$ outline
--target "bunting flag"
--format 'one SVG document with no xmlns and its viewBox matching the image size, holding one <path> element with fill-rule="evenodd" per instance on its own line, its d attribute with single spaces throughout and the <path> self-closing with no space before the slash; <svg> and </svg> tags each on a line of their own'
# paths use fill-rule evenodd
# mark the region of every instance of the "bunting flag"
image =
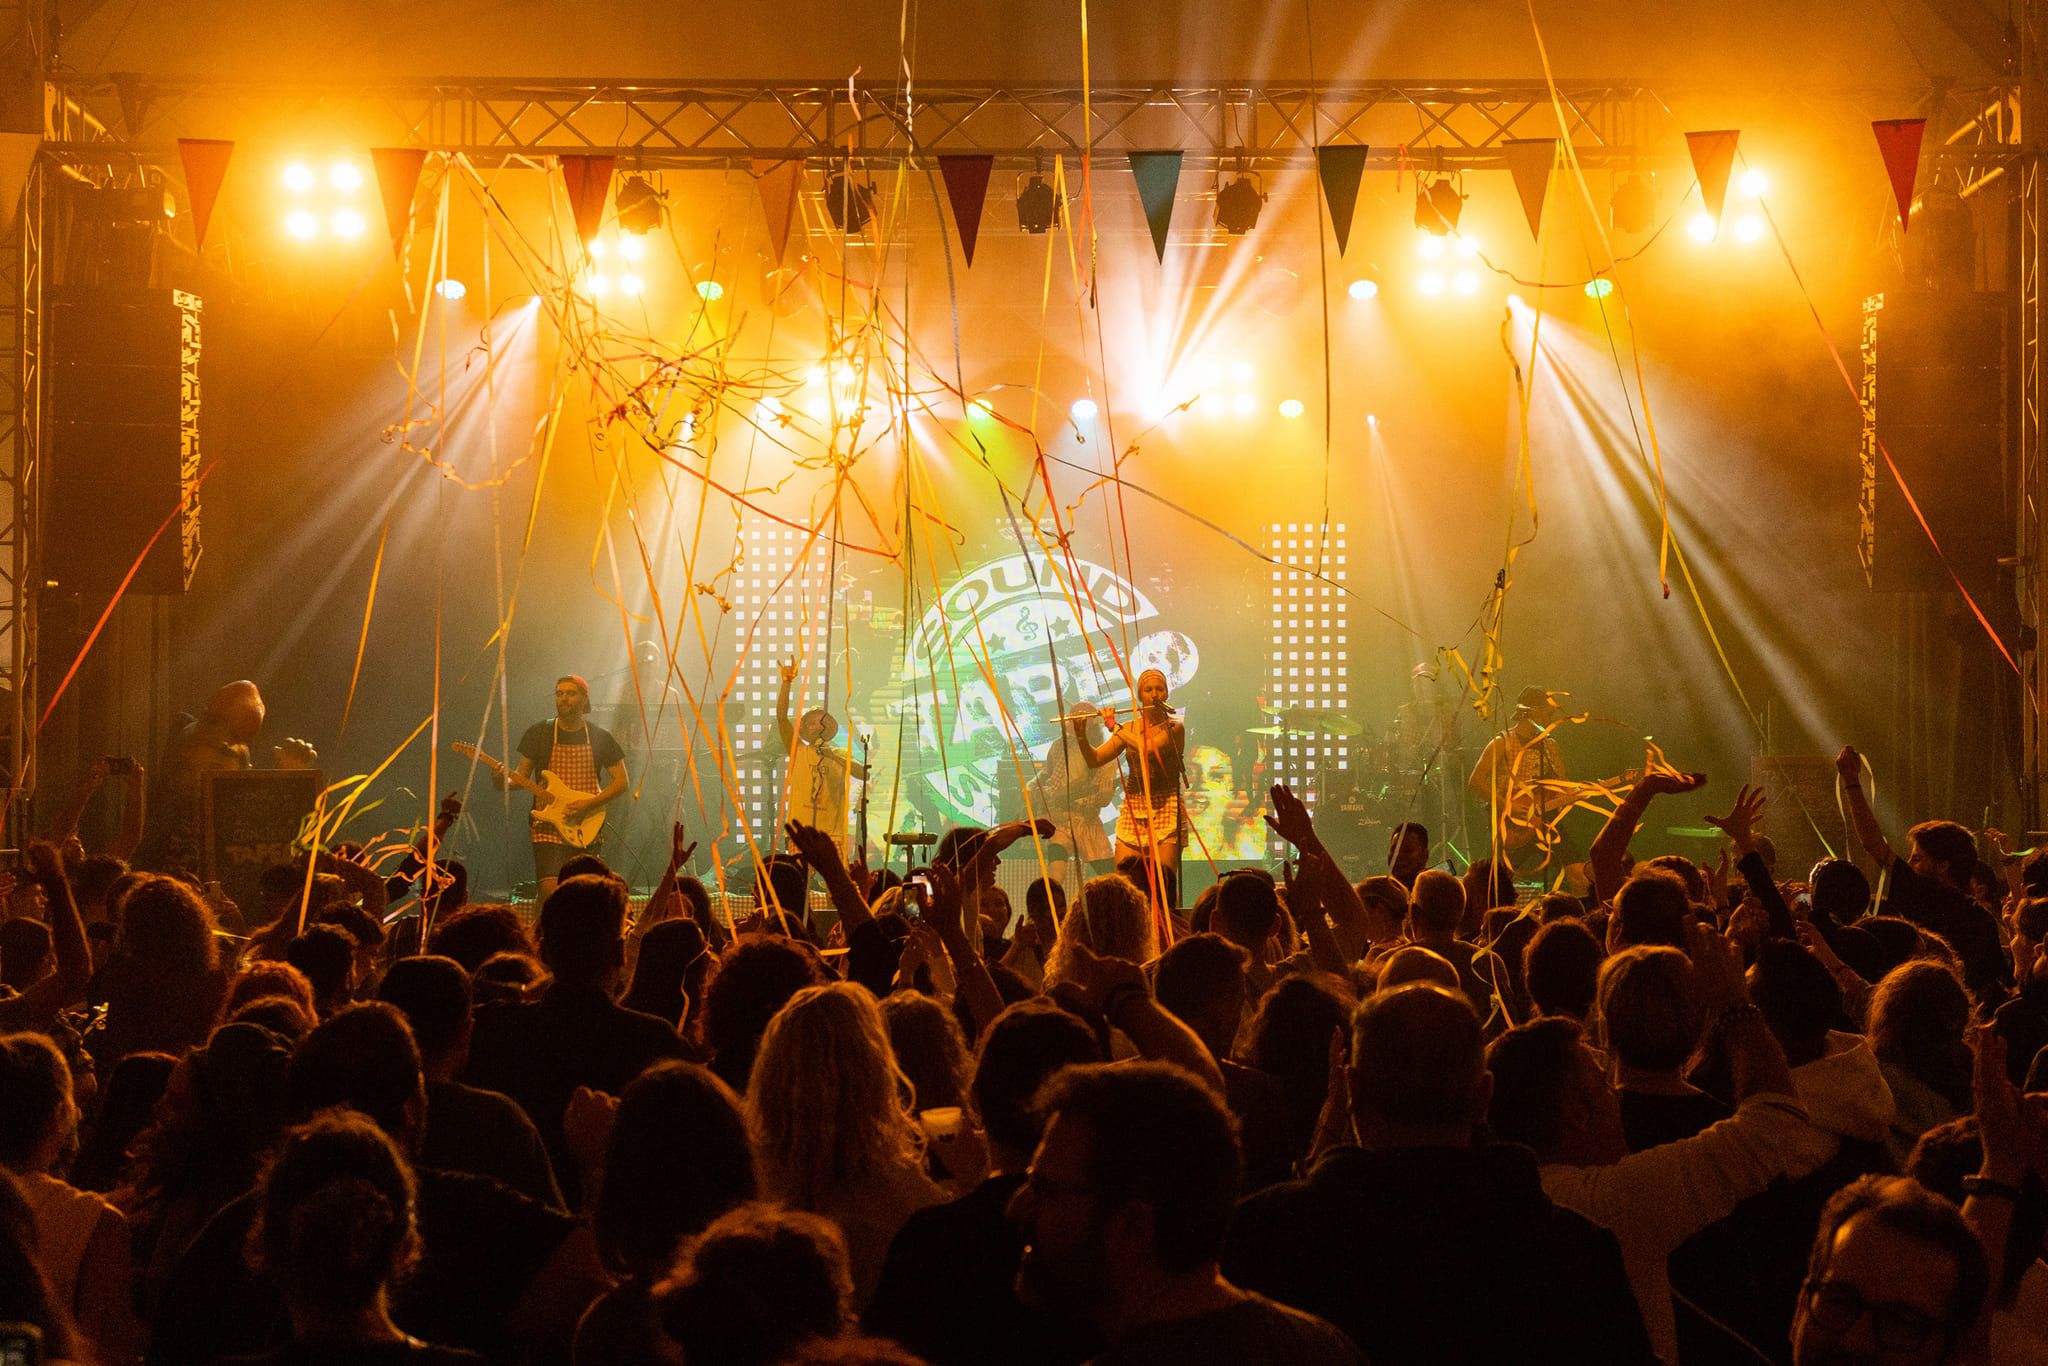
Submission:
<svg viewBox="0 0 2048 1366">
<path fill-rule="evenodd" d="M 180 138 L 178 144 L 185 175 L 194 226 L 194 250 L 202 248 L 210 220 L 235 143 L 229 140 Z"/>
<path fill-rule="evenodd" d="M 1558 139 L 1553 138 L 1505 139 L 1504 153 L 1533 237 L 1540 238 L 1542 216 L 1550 175 L 1556 160 Z"/>
<path fill-rule="evenodd" d="M 972 265 L 994 159 L 991 155 L 946 155 L 939 157 L 939 165 L 953 213 L 966 264 Z"/>
<path fill-rule="evenodd" d="M 150 97 L 143 88 L 141 74 L 134 72 L 111 72 L 111 79 L 115 87 L 126 133 L 132 138 L 138 134 L 150 108 Z"/>
<path fill-rule="evenodd" d="M 1706 209 L 1718 227 L 1724 209 L 1726 193 L 1740 130 L 1722 130 L 1685 134 Z"/>
<path fill-rule="evenodd" d="M 1316 149 L 1318 173 L 1341 258 L 1346 249 L 1364 169 L 1368 160 L 1369 148 L 1363 145 L 1353 146 L 1321 146 Z"/>
<path fill-rule="evenodd" d="M 383 203 L 395 258 L 402 258 L 404 242 L 410 228 L 415 193 L 427 153 L 422 149 L 394 148 L 371 148 L 370 154 Z"/>
<path fill-rule="evenodd" d="M 1883 157 L 1896 199 L 1901 230 L 1907 231 L 1917 174 L 1917 168 L 1926 120 L 1922 118 L 1873 121 L 1871 126 Z"/>
<path fill-rule="evenodd" d="M 586 246 L 595 238 L 601 226 L 615 163 L 615 157 L 602 155 L 561 155 L 557 158 L 568 196 L 578 237 Z"/>
<path fill-rule="evenodd" d="M 1182 151 L 1162 151 L 1130 152 L 1128 158 L 1155 248 L 1157 257 L 1162 263 L 1183 156 Z"/>
<path fill-rule="evenodd" d="M 24 192 L 43 139 L 41 133 L 0 131 L 0 236 L 12 232 L 19 214 Z"/>
<path fill-rule="evenodd" d="M 793 158 L 756 158 L 751 161 L 751 170 L 756 182 L 764 211 L 775 262 L 779 267 L 784 258 L 793 222 L 803 163 Z"/>
</svg>

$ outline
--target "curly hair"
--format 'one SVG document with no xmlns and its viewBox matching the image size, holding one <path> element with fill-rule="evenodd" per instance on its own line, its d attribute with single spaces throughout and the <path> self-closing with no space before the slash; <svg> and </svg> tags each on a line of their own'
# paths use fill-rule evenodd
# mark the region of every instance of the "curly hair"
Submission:
<svg viewBox="0 0 2048 1366">
<path fill-rule="evenodd" d="M 1147 898 L 1132 881 L 1118 873 L 1090 878 L 1059 927 L 1059 933 L 1047 962 L 1045 975 L 1047 988 L 1072 976 L 1073 946 L 1077 944 L 1101 956 L 1115 957 L 1142 964 L 1159 956 L 1157 930 Z"/>
<path fill-rule="evenodd" d="M 816 1210 L 854 1181 L 889 1166 L 917 1167 L 923 1160 L 923 1136 L 911 1109 L 912 1086 L 896 1061 L 876 1000 L 866 989 L 851 983 L 833 983 L 801 989 L 770 1022 L 755 1059 L 746 1097 L 747 1116 L 767 1194 L 795 1208 Z"/>
</svg>

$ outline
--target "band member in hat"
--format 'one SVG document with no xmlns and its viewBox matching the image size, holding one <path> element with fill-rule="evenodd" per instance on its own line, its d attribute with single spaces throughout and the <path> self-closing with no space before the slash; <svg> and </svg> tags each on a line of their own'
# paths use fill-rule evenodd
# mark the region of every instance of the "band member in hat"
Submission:
<svg viewBox="0 0 2048 1366">
<path fill-rule="evenodd" d="M 629 784 L 622 749 L 613 735 L 586 720 L 591 708 L 588 685 L 580 675 L 566 675 L 558 679 L 554 689 L 555 717 L 534 724 L 524 734 L 519 745 L 518 776 L 530 779 L 543 770 L 552 772 L 563 784 L 584 796 L 571 800 L 559 815 L 574 821 L 624 795 Z M 554 890 L 562 864 L 577 851 L 547 824 L 535 817 L 530 827 L 540 900 L 544 902 Z"/>
</svg>

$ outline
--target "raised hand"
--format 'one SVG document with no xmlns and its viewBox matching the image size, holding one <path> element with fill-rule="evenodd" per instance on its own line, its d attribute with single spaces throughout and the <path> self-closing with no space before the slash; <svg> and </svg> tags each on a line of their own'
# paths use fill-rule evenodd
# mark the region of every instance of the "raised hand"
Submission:
<svg viewBox="0 0 2048 1366">
<path fill-rule="evenodd" d="M 1638 788 L 1652 795 L 1674 795 L 1696 790 L 1704 786 L 1707 781 L 1707 775 L 1701 772 L 1684 773 L 1659 771 L 1646 773 L 1638 783 Z"/>
<path fill-rule="evenodd" d="M 795 821 L 785 824 L 785 832 L 793 846 L 808 865 L 823 875 L 829 870 L 843 869 L 843 860 L 836 843 L 826 831 Z"/>
<path fill-rule="evenodd" d="M 462 804 L 459 792 L 451 792 L 442 799 L 433 822 L 435 837 L 437 841 L 444 838 L 459 818 L 462 810 Z"/>
<path fill-rule="evenodd" d="M 1695 988 L 1701 1005 L 1712 1013 L 1749 1003 L 1749 998 L 1743 975 L 1740 949 L 1726 937 L 1705 925 L 1696 923 L 1688 926 L 1688 951 L 1693 963 Z"/>
<path fill-rule="evenodd" d="M 1981 1174 L 2016 1185 L 2033 1164 L 2037 1145 L 2028 1113 L 2007 1072 L 2007 1041 L 1989 1026 L 1976 1026 L 1969 1031 L 1968 1038 L 1973 1060 L 1973 1092 L 1975 1099 L 1975 1114 L 1982 1144 Z"/>
<path fill-rule="evenodd" d="M 1862 756 L 1853 745 L 1845 745 L 1838 753 L 1835 762 L 1838 773 L 1844 782 L 1854 783 L 1860 781 L 1863 764 Z"/>
<path fill-rule="evenodd" d="M 684 825 L 680 822 L 675 822 L 672 828 L 672 846 L 671 869 L 678 872 L 688 866 L 698 847 L 696 842 L 685 843 L 687 837 Z"/>
<path fill-rule="evenodd" d="M 785 687 L 793 684 L 797 676 L 798 668 L 796 661 L 792 659 L 785 662 L 781 669 L 781 679 Z"/>
<path fill-rule="evenodd" d="M 1320 842 L 1316 834 L 1312 818 L 1305 804 L 1284 784 L 1277 783 L 1271 787 L 1270 807 L 1265 816 L 1266 823 L 1273 832 L 1298 849 L 1309 850 L 1318 847 Z"/>
<path fill-rule="evenodd" d="M 928 905 L 924 908 L 923 917 L 948 943 L 956 936 L 964 936 L 962 887 L 960 877 L 950 868 L 942 864 L 935 864 L 926 871 L 931 891 Z"/>
<path fill-rule="evenodd" d="M 1766 801 L 1763 787 L 1743 785 L 1729 814 L 1721 817 L 1709 815 L 1704 818 L 1708 824 L 1723 831 L 1736 845 L 1739 853 L 1746 854 L 1754 848 L 1754 825 Z"/>
</svg>

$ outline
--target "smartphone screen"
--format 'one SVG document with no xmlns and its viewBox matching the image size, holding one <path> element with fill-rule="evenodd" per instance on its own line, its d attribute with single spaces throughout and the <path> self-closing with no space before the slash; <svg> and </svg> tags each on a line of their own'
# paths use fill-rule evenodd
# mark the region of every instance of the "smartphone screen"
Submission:
<svg viewBox="0 0 2048 1366">
<path fill-rule="evenodd" d="M 40 1366 L 43 1359 L 41 1332 L 35 1325 L 16 1322 L 0 1323 L 0 1366 Z"/>
</svg>

